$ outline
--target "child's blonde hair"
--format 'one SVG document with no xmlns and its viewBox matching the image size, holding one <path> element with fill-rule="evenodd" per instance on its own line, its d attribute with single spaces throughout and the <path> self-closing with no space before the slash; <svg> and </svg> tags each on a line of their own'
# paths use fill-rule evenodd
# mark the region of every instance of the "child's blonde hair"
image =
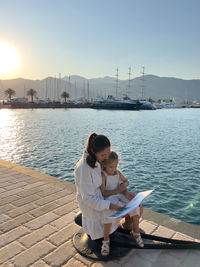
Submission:
<svg viewBox="0 0 200 267">
<path fill-rule="evenodd" d="M 118 162 L 119 158 L 116 152 L 112 151 L 111 151 L 109 155 L 108 159 L 104 160 L 103 163 L 103 167 L 104 169 L 106 165 L 112 162 L 117 160 Z"/>
</svg>

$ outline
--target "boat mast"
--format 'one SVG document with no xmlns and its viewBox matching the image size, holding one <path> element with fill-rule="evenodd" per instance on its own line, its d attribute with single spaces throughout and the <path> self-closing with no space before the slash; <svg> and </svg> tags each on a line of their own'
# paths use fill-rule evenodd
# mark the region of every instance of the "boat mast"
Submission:
<svg viewBox="0 0 200 267">
<path fill-rule="evenodd" d="M 117 99 L 118 86 L 118 78 L 119 76 L 118 71 L 119 71 L 117 67 L 116 72 L 116 81 L 115 79 L 116 83 L 116 89 L 115 87 L 116 91 L 116 97 Z"/>
<path fill-rule="evenodd" d="M 68 81 L 69 87 L 69 94 L 71 94 L 71 82 L 70 78 L 71 80 L 70 73 L 68 79 L 70 80 Z"/>
<path fill-rule="evenodd" d="M 130 83 L 131 71 L 131 67 L 129 67 L 128 70 L 129 70 L 128 75 L 128 84 L 127 93 L 127 97 L 129 97 L 130 91 Z"/>
<path fill-rule="evenodd" d="M 59 80 L 58 93 L 58 101 L 60 101 L 61 89 L 61 73 L 59 73 Z"/>
<path fill-rule="evenodd" d="M 88 103 L 89 101 L 89 80 L 87 80 L 87 89 L 88 99 Z"/>
<path fill-rule="evenodd" d="M 144 83 L 145 79 L 144 78 L 145 71 L 145 67 L 143 64 L 142 69 L 142 88 L 141 86 L 142 92 L 142 100 L 144 97 Z"/>
</svg>

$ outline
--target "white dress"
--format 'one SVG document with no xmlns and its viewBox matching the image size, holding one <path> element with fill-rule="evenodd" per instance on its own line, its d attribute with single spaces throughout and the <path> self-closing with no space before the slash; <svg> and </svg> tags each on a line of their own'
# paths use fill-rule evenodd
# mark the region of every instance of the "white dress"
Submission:
<svg viewBox="0 0 200 267">
<path fill-rule="evenodd" d="M 92 240 L 102 238 L 104 235 L 104 228 L 105 218 L 110 215 L 117 212 L 109 209 L 110 204 L 110 200 L 105 200 L 101 192 L 100 187 L 102 183 L 101 168 L 100 164 L 97 162 L 95 168 L 91 168 L 86 161 L 86 153 L 77 164 L 74 173 L 77 192 L 77 199 L 80 209 L 82 213 L 82 223 L 84 231 L 89 234 Z M 118 228 L 120 219 L 115 219 L 117 220 L 112 221 L 111 234 Z"/>
<path fill-rule="evenodd" d="M 123 181 L 120 179 L 120 175 L 118 170 L 117 173 L 114 175 L 109 175 L 105 172 L 103 172 L 106 177 L 106 190 L 109 191 L 116 190 Z M 127 205 L 129 201 L 127 198 L 123 193 L 117 193 L 119 194 L 112 195 L 105 198 L 105 199 L 110 201 L 111 203 L 119 206 L 122 207 L 126 206 L 126 203 Z M 140 209 L 138 206 L 137 208 L 133 210 L 128 213 L 130 217 L 136 215 L 140 216 Z M 109 221 L 109 219 L 105 219 L 105 222 L 108 223 Z"/>
<path fill-rule="evenodd" d="M 120 179 L 120 175 L 118 171 L 117 172 L 115 175 L 109 175 L 105 172 L 103 172 L 106 177 L 106 191 L 110 191 L 115 190 L 124 182 Z M 112 195 L 105 198 L 107 200 L 108 200 L 113 204 L 117 205 L 121 207 L 124 207 L 129 201 L 126 196 L 122 193 L 117 193 L 119 194 Z"/>
</svg>

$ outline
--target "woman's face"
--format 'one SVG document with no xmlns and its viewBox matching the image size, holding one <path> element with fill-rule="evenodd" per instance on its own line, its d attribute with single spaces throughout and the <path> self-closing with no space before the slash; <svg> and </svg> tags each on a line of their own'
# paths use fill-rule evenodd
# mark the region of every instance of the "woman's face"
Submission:
<svg viewBox="0 0 200 267">
<path fill-rule="evenodd" d="M 110 147 L 108 147 L 103 150 L 99 152 L 95 153 L 96 159 L 97 161 L 101 163 L 103 161 L 107 159 L 108 159 L 111 149 L 110 151 Z"/>
</svg>

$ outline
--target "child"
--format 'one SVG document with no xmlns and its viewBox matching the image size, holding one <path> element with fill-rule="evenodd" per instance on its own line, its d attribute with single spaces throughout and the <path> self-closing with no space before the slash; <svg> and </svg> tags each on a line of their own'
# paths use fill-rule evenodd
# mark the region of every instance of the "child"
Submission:
<svg viewBox="0 0 200 267">
<path fill-rule="evenodd" d="M 123 208 L 135 195 L 127 190 L 128 181 L 121 172 L 117 169 L 119 160 L 118 159 L 118 155 L 113 151 L 109 153 L 109 158 L 102 163 L 102 180 L 101 191 L 103 196 L 113 204 Z M 139 230 L 140 207 L 139 207 L 129 213 L 130 219 L 132 223 L 132 229 L 131 234 L 134 238 L 136 242 L 139 247 L 144 247 L 144 246 Z M 110 253 L 109 235 L 112 223 L 110 223 L 109 219 L 105 219 L 104 228 L 104 239 L 102 242 L 101 255 L 106 256 Z"/>
</svg>

